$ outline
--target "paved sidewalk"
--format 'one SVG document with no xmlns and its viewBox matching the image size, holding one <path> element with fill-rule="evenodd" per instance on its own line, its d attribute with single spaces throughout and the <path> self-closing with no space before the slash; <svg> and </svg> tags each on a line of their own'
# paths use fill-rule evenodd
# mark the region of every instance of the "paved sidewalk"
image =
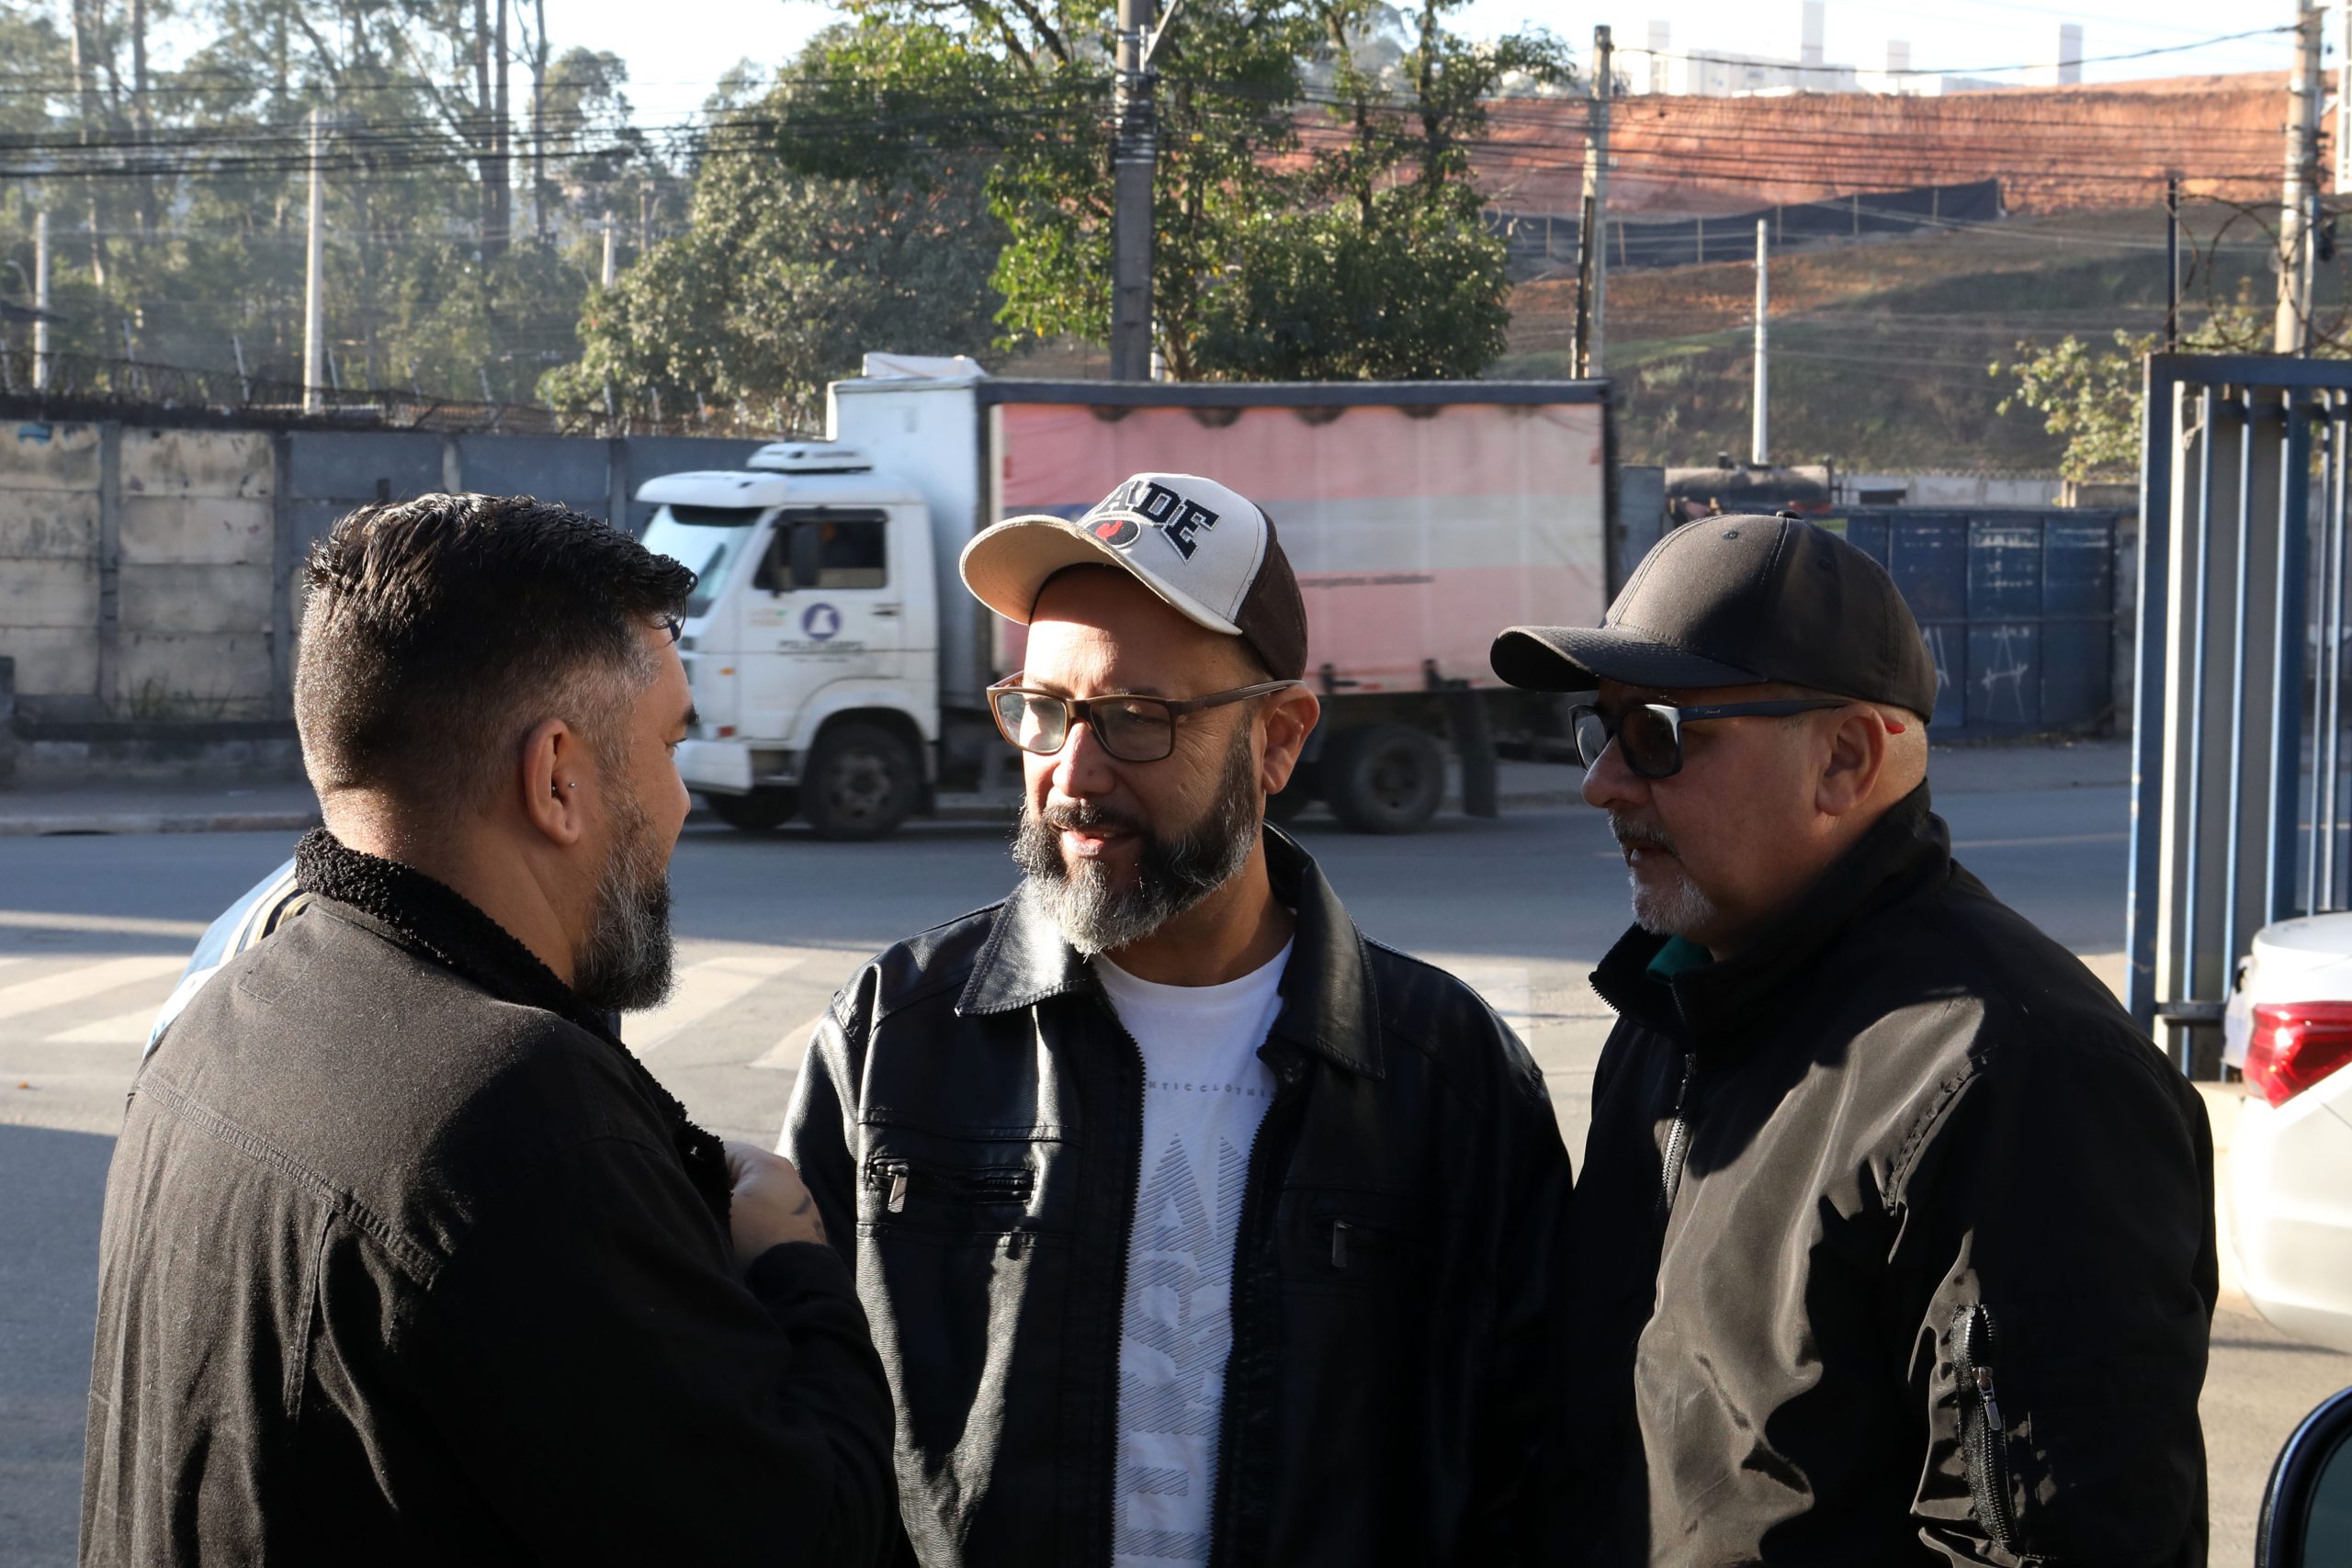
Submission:
<svg viewBox="0 0 2352 1568">
<path fill-rule="evenodd" d="M 227 831 L 301 831 L 319 823 L 318 803 L 307 784 L 297 781 L 261 781 L 243 784 L 107 784 L 0 790 L 0 836 Z M 2130 741 L 2103 739 L 2075 742 L 1938 747 L 1930 764 L 1930 781 L 1939 795 L 2088 787 L 2123 787 L 2131 777 Z M 1506 761 L 1501 764 L 1500 793 L 1505 811 L 1578 804 L 1581 774 L 1571 763 Z M 944 821 L 1007 819 L 1017 806 L 1012 794 L 942 795 L 937 815 Z M 1446 810 L 1459 810 L 1458 789 L 1450 782 Z"/>
<path fill-rule="evenodd" d="M 0 836 L 303 830 L 320 822 L 317 800 L 306 782 L 258 781 L 245 784 L 183 783 L 104 784 L 0 790 Z"/>
</svg>

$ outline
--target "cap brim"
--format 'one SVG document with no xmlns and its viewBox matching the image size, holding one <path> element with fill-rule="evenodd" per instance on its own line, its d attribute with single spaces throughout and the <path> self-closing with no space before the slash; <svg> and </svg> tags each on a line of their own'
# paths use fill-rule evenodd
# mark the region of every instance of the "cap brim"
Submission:
<svg viewBox="0 0 2352 1568">
<path fill-rule="evenodd" d="M 1631 636 L 1617 628 L 1520 626 L 1504 629 L 1492 645 L 1489 661 L 1496 674 L 1510 685 L 1537 691 L 1571 692 L 1595 690 L 1602 678 L 1637 686 L 1663 688 L 1712 687 L 1763 683 L 1765 677 L 1667 645 Z"/>
<path fill-rule="evenodd" d="M 1054 574 L 1077 565 L 1110 565 L 1128 573 L 1172 608 L 1208 629 L 1233 636 L 1242 636 L 1239 626 L 1137 568 L 1126 555 L 1074 529 L 1067 520 L 1047 513 L 1011 517 L 982 531 L 963 548 L 958 568 L 966 586 L 982 604 L 1007 619 L 1025 626 L 1032 620 L 1038 593 Z M 1091 515 L 1098 519 L 1128 514 L 1099 512 Z"/>
</svg>

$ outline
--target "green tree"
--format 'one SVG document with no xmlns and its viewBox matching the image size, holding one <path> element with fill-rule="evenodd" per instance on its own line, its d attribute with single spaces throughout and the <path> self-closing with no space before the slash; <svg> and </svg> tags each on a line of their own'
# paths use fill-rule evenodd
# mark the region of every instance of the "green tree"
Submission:
<svg viewBox="0 0 2352 1568">
<path fill-rule="evenodd" d="M 1329 84 L 1311 96 L 1328 134 L 1317 141 L 1297 208 L 1258 213 L 1234 235 L 1232 265 L 1205 305 L 1202 359 L 1220 373 L 1248 378 L 1419 378 L 1476 376 L 1503 351 L 1510 317 L 1506 243 L 1483 225 L 1469 149 L 1487 129 L 1489 101 L 1505 85 L 1562 89 L 1573 79 L 1563 45 L 1547 34 L 1513 35 L 1489 46 L 1468 43 L 1444 24 L 1463 0 L 1426 0 L 1409 25 L 1380 0 L 1314 0 L 1324 43 L 1308 74 Z"/>
<path fill-rule="evenodd" d="M 1569 73 L 1559 44 L 1543 34 L 1473 47 L 1446 26 L 1464 0 L 1426 0 L 1409 25 L 1374 0 L 1196 0 L 1175 17 L 1157 57 L 1159 132 L 1155 198 L 1154 344 L 1176 378 L 1473 375 L 1499 352 L 1508 319 L 1504 246 L 1483 230 L 1468 153 L 1486 126 L 1485 100 L 1503 84 L 1560 85 Z M 1008 236 L 995 272 L 1008 347 L 1062 335 L 1103 342 L 1109 325 L 1112 230 L 1109 41 L 1115 13 L 1102 2 L 1051 8 L 987 0 L 856 0 L 855 23 L 820 53 L 821 87 L 792 106 L 806 129 L 861 128 L 867 141 L 788 141 L 786 152 L 838 175 L 887 164 L 899 143 L 986 150 L 989 201 Z"/>
<path fill-rule="evenodd" d="M 1990 375 L 2013 378 L 2016 389 L 1996 406 L 1999 415 L 2023 409 L 2042 416 L 2045 432 L 2068 441 L 2061 464 L 2061 477 L 2078 481 L 2129 479 L 2139 470 L 2143 433 L 2143 359 L 2161 346 L 2158 336 L 2116 330 L 2109 348 L 2086 343 L 2071 334 L 2053 344 L 2020 340 L 2012 359 L 1989 366 Z M 2262 339 L 2262 326 L 2242 290 L 2238 303 L 2222 306 L 2182 340 L 2187 352 L 2244 353 Z"/>
<path fill-rule="evenodd" d="M 825 381 L 854 371 L 865 349 L 976 353 L 989 342 L 997 299 L 988 282 L 1001 236 L 986 208 L 978 172 L 951 155 L 902 141 L 852 156 L 838 128 L 814 132 L 825 88 L 819 73 L 833 42 L 821 39 L 800 64 L 809 69 L 729 109 L 699 159 L 684 231 L 656 245 L 609 288 L 592 292 L 581 315 L 582 358 L 546 377 L 545 395 L 570 407 L 599 407 L 606 388 L 636 408 L 658 391 L 683 407 L 697 397 L 731 405 L 761 423 L 806 429 L 818 420 Z"/>
</svg>

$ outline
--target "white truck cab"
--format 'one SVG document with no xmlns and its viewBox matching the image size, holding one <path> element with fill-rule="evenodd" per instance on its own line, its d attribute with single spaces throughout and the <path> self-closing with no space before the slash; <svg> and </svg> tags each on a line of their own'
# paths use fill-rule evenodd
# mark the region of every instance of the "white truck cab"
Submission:
<svg viewBox="0 0 2352 1568">
<path fill-rule="evenodd" d="M 832 443 L 776 443 L 759 451 L 745 472 L 687 472 L 661 477 L 641 487 L 639 498 L 659 504 L 643 542 L 698 572 L 681 642 L 700 722 L 678 753 L 682 775 L 728 821 L 771 827 L 802 809 L 829 836 L 862 837 L 890 830 L 920 803 L 939 735 L 936 591 L 929 506 L 910 486 L 876 471 L 863 451 Z"/>
</svg>

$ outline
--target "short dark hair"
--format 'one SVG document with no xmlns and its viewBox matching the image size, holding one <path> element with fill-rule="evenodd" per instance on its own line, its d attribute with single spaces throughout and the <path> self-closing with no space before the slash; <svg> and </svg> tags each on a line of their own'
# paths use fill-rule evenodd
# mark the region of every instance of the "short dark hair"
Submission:
<svg viewBox="0 0 2352 1568">
<path fill-rule="evenodd" d="M 431 494 L 402 502 L 366 505 L 340 519 L 310 551 L 301 572 L 307 592 L 293 703 L 306 768 L 322 797 L 348 789 L 379 790 L 402 807 L 440 818 L 485 802 L 500 788 L 519 740 L 546 718 L 564 718 L 606 755 L 617 747 L 627 702 L 656 674 L 641 640 L 646 628 L 677 623 L 695 574 L 604 522 L 532 497 Z"/>
</svg>

